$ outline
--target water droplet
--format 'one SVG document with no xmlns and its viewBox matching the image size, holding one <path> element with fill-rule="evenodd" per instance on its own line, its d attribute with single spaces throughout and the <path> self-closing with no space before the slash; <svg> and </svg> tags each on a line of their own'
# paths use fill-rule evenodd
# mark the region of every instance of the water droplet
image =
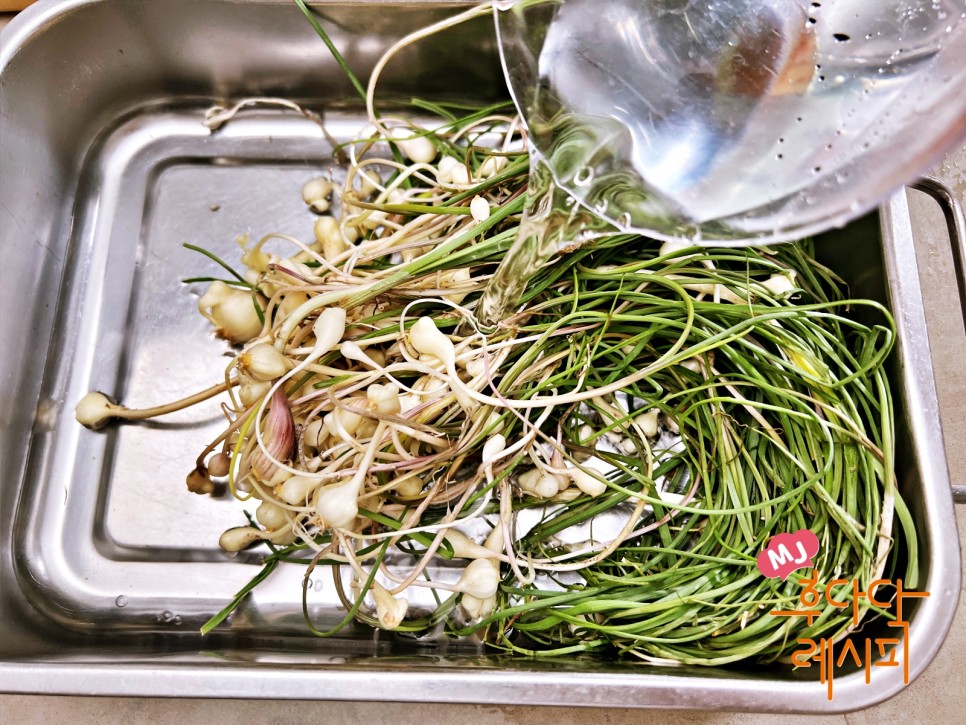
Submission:
<svg viewBox="0 0 966 725">
<path fill-rule="evenodd" d="M 594 177 L 594 170 L 588 166 L 580 169 L 573 177 L 573 184 L 576 186 L 585 186 L 591 183 Z"/>
<path fill-rule="evenodd" d="M 844 33 L 833 33 L 833 37 L 836 42 L 842 43 L 849 42 L 851 39 L 849 35 Z"/>
<path fill-rule="evenodd" d="M 813 173 L 817 173 L 816 174 L 821 172 L 822 168 L 821 166 L 815 166 L 813 169 Z"/>
<path fill-rule="evenodd" d="M 175 615 L 171 612 L 166 610 L 157 616 L 157 621 L 164 623 L 171 623 L 175 619 Z"/>
<path fill-rule="evenodd" d="M 782 160 L 783 158 L 783 154 L 780 153 L 776 155 L 776 159 L 778 160 Z"/>
<path fill-rule="evenodd" d="M 115 605 L 120 608 L 122 608 L 126 606 L 128 602 L 128 598 L 124 595 L 119 595 L 115 600 Z"/>
<path fill-rule="evenodd" d="M 818 78 L 819 82 L 824 82 L 826 79 L 827 78 L 823 75 L 820 75 Z"/>
<path fill-rule="evenodd" d="M 809 26 L 813 26 L 817 23 L 817 19 L 810 17 L 806 21 Z"/>
</svg>

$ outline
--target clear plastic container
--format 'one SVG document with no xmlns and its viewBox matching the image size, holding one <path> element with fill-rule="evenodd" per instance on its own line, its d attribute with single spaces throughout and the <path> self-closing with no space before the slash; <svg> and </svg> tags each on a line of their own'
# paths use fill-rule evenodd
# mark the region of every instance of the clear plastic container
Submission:
<svg viewBox="0 0 966 725">
<path fill-rule="evenodd" d="M 557 183 L 582 203 L 621 227 L 664 239 L 688 239 L 718 244 L 743 244 L 787 240 L 841 225 L 865 212 L 938 159 L 942 152 L 966 135 L 966 0 L 515 0 L 494 3 L 504 65 L 513 96 L 530 129 L 534 153 L 548 165 Z"/>
</svg>

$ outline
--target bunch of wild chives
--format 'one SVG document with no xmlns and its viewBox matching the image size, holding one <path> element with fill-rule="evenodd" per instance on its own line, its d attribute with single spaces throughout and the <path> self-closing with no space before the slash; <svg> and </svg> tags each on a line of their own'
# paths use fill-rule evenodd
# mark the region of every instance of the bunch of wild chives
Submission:
<svg viewBox="0 0 966 725">
<path fill-rule="evenodd" d="M 872 301 L 845 299 L 842 281 L 816 261 L 807 242 L 766 251 L 702 249 L 612 233 L 556 258 L 533 278 L 513 315 L 492 329 L 477 320 L 481 292 L 518 231 L 527 190 L 526 134 L 506 104 L 476 109 L 414 101 L 416 112 L 437 116 L 435 123 L 375 113 L 374 82 L 395 51 L 460 18 L 402 40 L 380 62 L 367 91 L 351 76 L 369 108 L 370 128 L 334 150 L 342 171 L 307 182 L 301 194 L 316 217 L 314 241 L 272 233 L 254 243 L 241 239 L 243 273 L 205 251 L 229 276 L 191 278 L 211 283 L 198 306 L 222 336 L 240 348 L 219 383 L 182 401 L 147 410 L 131 410 L 93 392 L 78 404 L 77 419 L 94 428 L 112 418 L 137 419 L 168 412 L 227 392 L 225 430 L 203 450 L 187 480 L 190 491 L 208 494 L 222 478 L 239 499 L 259 502 L 254 518 L 220 538 L 228 552 L 261 543 L 270 547 L 262 570 L 202 631 L 216 628 L 277 566 L 329 567 L 347 614 L 323 631 L 312 622 L 305 589 L 302 604 L 310 632 L 330 637 L 354 620 L 399 632 L 422 633 L 443 626 L 456 635 L 476 633 L 496 649 L 549 656 L 583 651 L 655 661 L 714 665 L 747 658 L 778 659 L 794 649 L 797 636 L 846 636 L 852 623 L 828 606 L 814 622 L 769 616 L 771 609 L 795 609 L 802 572 L 783 583 L 760 576 L 754 559 L 772 535 L 807 528 L 822 542 L 815 564 L 819 580 L 856 578 L 863 587 L 900 565 L 910 587 L 917 579 L 915 533 L 894 481 L 891 402 L 883 366 L 895 336 L 889 312 Z M 253 101 L 275 103 L 317 118 L 286 100 L 256 99 L 210 112 L 206 121 L 213 129 Z M 436 605 L 410 610 L 409 601 L 428 588 Z M 343 67 L 349 69 L 311 12 L 302 6 Z M 859 307 L 878 323 L 859 323 Z"/>
</svg>

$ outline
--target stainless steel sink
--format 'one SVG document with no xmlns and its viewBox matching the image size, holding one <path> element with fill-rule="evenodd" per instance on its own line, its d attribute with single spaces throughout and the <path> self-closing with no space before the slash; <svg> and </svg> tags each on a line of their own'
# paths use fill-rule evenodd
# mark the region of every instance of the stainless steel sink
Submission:
<svg viewBox="0 0 966 725">
<path fill-rule="evenodd" d="M 180 243 L 197 242 L 231 257 L 235 234 L 278 230 L 309 237 L 312 221 L 299 197 L 300 184 L 329 163 L 330 147 L 316 125 L 284 112 L 250 112 L 213 134 L 200 124 L 206 107 L 251 95 L 286 96 L 324 112 L 329 131 L 338 138 L 354 133 L 364 120 L 347 81 L 295 6 L 287 1 L 71 0 L 36 4 L 3 31 L 0 55 L 0 225 L 2 420 L 0 495 L 0 689 L 19 692 L 355 699 L 632 706 L 823 712 L 856 709 L 889 697 L 903 687 L 901 671 L 882 669 L 867 686 L 861 671 L 837 677 L 831 703 L 814 671 L 753 667 L 667 668 L 585 659 L 538 661 L 495 656 L 471 640 L 407 639 L 359 627 L 333 640 L 316 640 L 303 631 L 299 600 L 302 569 L 278 571 L 218 633 L 202 639 L 197 630 L 257 569 L 257 554 L 229 558 L 214 546 L 221 529 L 242 522 L 242 506 L 229 499 L 190 497 L 183 478 L 217 416 L 216 406 L 155 424 L 92 433 L 73 422 L 73 405 L 88 389 L 102 389 L 133 403 L 155 403 L 208 383 L 222 366 L 223 345 L 208 336 L 194 308 L 197 290 L 178 281 L 211 268 Z M 951 622 L 959 589 L 959 556 L 908 207 L 900 193 L 874 216 L 820 239 L 820 254 L 861 294 L 886 300 L 895 312 L 901 336 L 891 375 L 898 406 L 898 469 L 902 490 L 917 523 L 929 599 L 912 614 L 910 674 L 919 674 L 936 653 Z M 415 46 L 391 65 L 381 87 L 383 97 L 498 98 L 505 93 L 489 24 L 484 20 Z M 390 41 L 470 2 L 318 2 L 349 62 L 363 77 Z M 324 622 L 340 615 L 330 582 L 319 578 L 311 594 L 312 611 Z"/>
</svg>

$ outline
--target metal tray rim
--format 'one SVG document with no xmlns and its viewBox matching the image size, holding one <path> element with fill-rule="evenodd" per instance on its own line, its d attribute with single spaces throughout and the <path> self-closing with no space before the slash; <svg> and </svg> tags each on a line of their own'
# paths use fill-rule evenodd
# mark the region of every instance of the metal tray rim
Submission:
<svg viewBox="0 0 966 725">
<path fill-rule="evenodd" d="M 524 700 L 536 704 L 608 705 L 685 708 L 707 706 L 721 700 L 730 708 L 759 711 L 846 712 L 871 706 L 896 694 L 904 685 L 892 677 L 887 687 L 867 688 L 858 674 L 837 680 L 837 700 L 826 703 L 815 683 L 782 683 L 782 701 L 760 695 L 760 682 L 731 678 L 704 680 L 698 688 L 674 691 L 665 677 L 592 673 L 523 673 L 511 670 L 473 671 L 473 690 L 467 694 L 465 672 L 435 671 L 431 688 L 427 688 L 426 670 L 410 673 L 350 668 L 315 668 L 311 671 L 252 666 L 230 667 L 234 677 L 226 679 L 221 668 L 161 661 L 148 664 L 9 660 L 0 662 L 0 691 L 71 694 L 233 697 L 357 699 L 360 688 L 378 677 L 379 688 L 365 688 L 367 700 L 502 703 Z M 938 532 L 956 530 L 938 418 L 935 383 L 931 366 L 918 369 L 902 363 L 901 376 L 907 398 L 919 401 L 909 411 L 923 483 L 923 504 L 932 527 Z M 908 346 L 929 350 L 909 213 L 902 191 L 880 210 L 890 291 L 900 334 L 900 358 Z M 920 649 L 909 678 L 918 677 L 938 650 L 951 623 L 959 590 L 958 541 L 947 536 L 934 539 L 929 589 L 941 574 L 943 590 L 951 590 L 952 607 L 925 609 L 916 620 L 913 632 L 924 629 L 932 634 L 926 657 Z M 26 11 L 2 32 L 0 74 L 21 47 L 55 18 L 98 0 L 69 0 L 58 4 L 40 3 Z M 327 686 L 324 695 L 316 685 L 323 675 Z M 549 693 L 534 699 L 535 691 Z M 644 698 L 628 698 L 628 691 Z"/>
</svg>

